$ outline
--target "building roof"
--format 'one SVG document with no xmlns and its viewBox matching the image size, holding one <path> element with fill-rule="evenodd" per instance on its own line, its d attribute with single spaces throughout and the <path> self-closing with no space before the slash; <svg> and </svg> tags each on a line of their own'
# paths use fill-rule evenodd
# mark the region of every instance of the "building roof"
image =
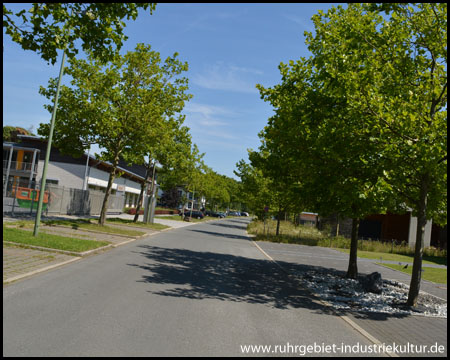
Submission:
<svg viewBox="0 0 450 360">
<path fill-rule="evenodd" d="M 84 153 L 79 159 L 66 155 L 61 155 L 56 159 L 51 161 L 64 162 L 69 162 L 86 163 L 87 158 L 89 157 L 89 166 L 95 167 L 108 172 L 112 168 L 112 164 L 110 162 L 101 160 L 88 153 Z M 119 163 L 121 165 L 116 168 L 120 171 L 124 173 L 126 177 L 131 178 L 139 182 L 145 181 L 146 168 L 142 165 L 134 165 L 136 164 L 129 165 L 121 159 Z M 24 135 L 16 135 L 23 142 L 19 143 L 5 142 L 4 146 L 17 148 L 18 149 L 28 149 L 33 148 L 33 142 L 38 143 L 41 145 L 47 143 L 46 139 L 38 136 Z"/>
</svg>

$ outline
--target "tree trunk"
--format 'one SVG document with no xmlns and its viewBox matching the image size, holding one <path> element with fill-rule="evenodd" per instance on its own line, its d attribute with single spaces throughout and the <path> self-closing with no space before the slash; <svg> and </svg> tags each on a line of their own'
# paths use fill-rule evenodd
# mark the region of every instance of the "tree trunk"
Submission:
<svg viewBox="0 0 450 360">
<path fill-rule="evenodd" d="M 347 278 L 356 279 L 357 277 L 358 272 L 357 267 L 357 255 L 358 235 L 358 231 L 360 219 L 358 218 L 353 218 L 352 221 L 352 232 L 351 239 L 350 254 L 348 270 L 346 276 Z"/>
<path fill-rule="evenodd" d="M 151 216 L 150 212 L 152 211 L 153 201 L 155 201 L 155 197 L 154 193 L 155 187 L 155 175 L 156 159 L 153 164 L 152 181 L 151 192 L 150 190 L 151 197 L 147 204 L 146 218 L 144 219 L 144 223 L 148 223 L 147 224 L 150 222 L 153 223 L 153 218 L 151 219 L 150 220 Z M 149 167 L 150 165 L 150 159 L 149 161 Z"/>
<path fill-rule="evenodd" d="M 107 187 L 105 196 L 103 201 L 102 208 L 99 220 L 99 225 L 103 226 L 106 218 L 106 216 L 108 201 L 110 195 L 113 182 L 115 178 L 117 165 L 118 165 L 118 155 L 115 160 L 113 165 L 113 169 L 110 173 L 110 174 Z"/>
<path fill-rule="evenodd" d="M 277 219 L 276 235 L 277 236 L 279 235 L 280 221 L 282 211 L 281 208 L 280 208 L 278 212 Z"/>
<path fill-rule="evenodd" d="M 337 214 L 337 218 L 336 233 L 336 237 L 340 236 L 339 235 L 339 224 L 340 226 L 339 219 L 339 214 Z"/>
<path fill-rule="evenodd" d="M 427 206 L 428 184 L 428 174 L 426 174 L 421 178 L 420 199 L 418 206 L 418 216 L 416 237 L 415 252 L 410 286 L 407 303 L 408 306 L 416 306 L 420 288 L 422 265 L 422 260 L 425 228 L 427 220 L 426 214 Z"/>
<path fill-rule="evenodd" d="M 137 204 L 135 216 L 134 216 L 133 221 L 135 224 L 138 220 L 139 214 L 139 212 L 142 206 L 144 193 L 147 186 L 147 181 L 145 180 L 141 185 L 141 189 Z"/>
<path fill-rule="evenodd" d="M 137 222 L 139 215 L 140 208 L 142 207 L 143 200 L 145 189 L 147 186 L 148 181 L 150 177 L 150 165 L 151 163 L 149 158 L 148 166 L 146 170 L 146 176 L 144 181 L 142 185 L 141 183 L 141 191 L 139 197 L 138 203 L 137 205 L 135 217 L 134 216 L 133 222 Z"/>
</svg>

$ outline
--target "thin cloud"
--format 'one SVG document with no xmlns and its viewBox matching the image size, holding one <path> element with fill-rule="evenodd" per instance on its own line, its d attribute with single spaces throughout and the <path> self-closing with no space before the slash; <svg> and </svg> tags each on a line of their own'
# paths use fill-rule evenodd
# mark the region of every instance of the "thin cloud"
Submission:
<svg viewBox="0 0 450 360">
<path fill-rule="evenodd" d="M 185 108 L 185 112 L 188 114 L 188 118 L 191 122 L 193 121 L 203 126 L 212 127 L 221 126 L 225 126 L 229 124 L 228 122 L 223 120 L 222 118 L 225 117 L 235 116 L 235 113 L 227 109 L 222 107 L 203 104 L 193 103 L 188 103 Z"/>
<path fill-rule="evenodd" d="M 283 17 L 299 25 L 303 28 L 310 32 L 314 31 L 314 27 L 312 26 L 312 22 L 311 20 L 307 20 L 300 16 L 289 14 L 283 14 Z"/>
<path fill-rule="evenodd" d="M 220 64 L 215 64 L 205 70 L 203 74 L 195 74 L 192 79 L 192 82 L 196 85 L 208 89 L 257 94 L 258 92 L 255 85 L 259 81 L 248 79 L 251 75 L 262 74 L 257 70 L 252 70 L 245 68 L 241 68 L 234 66 L 227 66 Z"/>
</svg>

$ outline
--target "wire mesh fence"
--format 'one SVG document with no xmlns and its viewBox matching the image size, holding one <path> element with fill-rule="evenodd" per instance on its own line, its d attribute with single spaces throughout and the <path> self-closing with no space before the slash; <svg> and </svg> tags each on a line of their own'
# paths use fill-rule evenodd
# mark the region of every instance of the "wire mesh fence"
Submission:
<svg viewBox="0 0 450 360">
<path fill-rule="evenodd" d="M 45 215 L 57 214 L 64 215 L 100 215 L 105 193 L 97 190 L 84 190 L 65 187 L 52 184 L 47 184 L 45 190 L 42 210 Z M 12 215 L 19 214 L 28 214 L 33 216 L 37 211 L 40 189 L 39 185 L 34 182 L 30 184 L 19 180 L 15 182 L 13 180 L 3 184 L 3 213 L 7 213 Z M 108 207 L 107 212 L 122 212 L 124 205 L 125 197 L 121 195 L 110 194 L 108 201 Z"/>
</svg>

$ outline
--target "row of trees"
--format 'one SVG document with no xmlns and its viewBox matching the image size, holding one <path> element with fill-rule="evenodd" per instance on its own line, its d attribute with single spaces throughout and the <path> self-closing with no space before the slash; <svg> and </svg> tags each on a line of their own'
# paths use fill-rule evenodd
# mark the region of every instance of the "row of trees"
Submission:
<svg viewBox="0 0 450 360">
<path fill-rule="evenodd" d="M 249 201 L 259 209 L 270 203 L 281 211 L 289 208 L 306 209 L 324 214 L 336 213 L 353 219 L 350 258 L 347 277 L 357 278 L 357 237 L 359 220 L 370 214 L 390 211 L 403 212 L 409 210 L 418 218 L 415 254 L 408 304 L 415 307 L 420 285 L 425 223 L 430 219 L 441 225 L 447 224 L 447 31 L 447 4 L 409 4 L 349 4 L 345 9 L 341 6 L 314 15 L 315 33 L 305 33 L 307 46 L 313 56 L 279 65 L 282 82 L 269 89 L 257 84 L 262 99 L 272 105 L 275 113 L 260 133 L 261 143 L 259 151 L 249 151 L 250 164 L 240 161 L 236 174 L 241 177 Z"/>
<path fill-rule="evenodd" d="M 211 210 L 235 208 L 244 206 L 240 196 L 240 183 L 234 179 L 217 173 L 210 168 L 200 159 L 197 166 L 192 166 L 186 170 L 182 164 L 172 169 L 162 168 L 160 174 L 159 179 L 162 189 L 167 194 L 165 198 L 168 202 L 172 201 L 172 206 L 185 205 L 188 201 L 187 192 L 198 198 L 204 198 L 206 201 L 206 208 Z M 181 186 L 185 191 L 180 198 L 171 192 L 177 192 L 177 190 Z"/>
</svg>

